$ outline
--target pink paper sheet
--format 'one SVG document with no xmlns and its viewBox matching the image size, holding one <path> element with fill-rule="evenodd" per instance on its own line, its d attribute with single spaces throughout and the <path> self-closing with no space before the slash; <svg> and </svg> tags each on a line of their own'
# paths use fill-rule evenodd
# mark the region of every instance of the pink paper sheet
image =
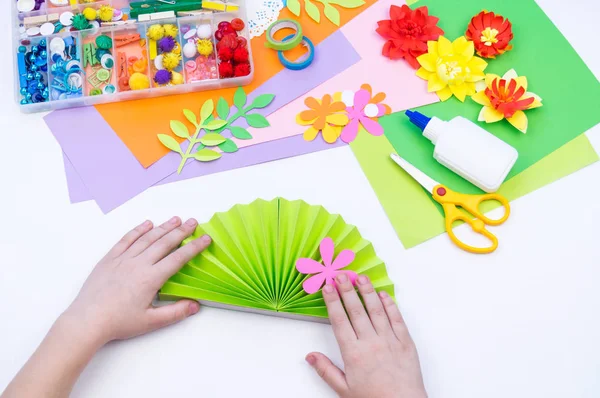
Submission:
<svg viewBox="0 0 600 398">
<path fill-rule="evenodd" d="M 391 4 L 400 4 L 391 0 L 381 0 L 370 7 L 340 29 L 343 34 L 360 56 L 361 60 L 355 64 L 301 97 L 291 102 L 276 112 L 267 117 L 272 126 L 260 129 L 260 134 L 252 132 L 258 129 L 248 128 L 255 138 L 248 140 L 235 140 L 239 147 L 245 147 L 276 139 L 302 134 L 306 127 L 300 126 L 295 123 L 296 115 L 307 108 L 303 101 L 307 97 L 320 98 L 324 95 L 347 90 L 357 91 L 361 84 L 367 83 L 371 85 L 373 92 L 385 92 L 387 96 L 384 102 L 390 106 L 394 112 L 434 103 L 439 101 L 436 93 L 427 93 L 427 83 L 415 75 L 415 71 L 404 60 L 391 60 L 381 54 L 384 39 L 376 33 L 377 21 L 384 19 L 389 19 L 389 9 Z"/>
</svg>

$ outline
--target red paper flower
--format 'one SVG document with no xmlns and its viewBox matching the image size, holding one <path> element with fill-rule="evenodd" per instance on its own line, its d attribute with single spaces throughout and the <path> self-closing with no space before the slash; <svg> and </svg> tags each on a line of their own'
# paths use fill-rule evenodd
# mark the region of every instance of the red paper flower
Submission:
<svg viewBox="0 0 600 398">
<path fill-rule="evenodd" d="M 382 54 L 391 59 L 404 59 L 415 69 L 419 69 L 419 64 L 415 58 L 427 52 L 427 41 L 436 40 L 444 33 L 442 29 L 437 26 L 439 18 L 428 15 L 428 9 L 425 5 L 412 11 L 407 5 L 398 6 L 392 5 L 390 8 L 390 16 L 391 20 L 383 20 L 378 22 L 377 33 L 383 37 L 388 39 L 384 45 Z"/>
<path fill-rule="evenodd" d="M 513 48 L 509 43 L 513 39 L 512 26 L 509 20 L 500 15 L 497 15 L 493 12 L 482 11 L 471 19 L 466 32 L 466 37 L 473 42 L 478 55 L 485 58 L 493 58 Z"/>
</svg>

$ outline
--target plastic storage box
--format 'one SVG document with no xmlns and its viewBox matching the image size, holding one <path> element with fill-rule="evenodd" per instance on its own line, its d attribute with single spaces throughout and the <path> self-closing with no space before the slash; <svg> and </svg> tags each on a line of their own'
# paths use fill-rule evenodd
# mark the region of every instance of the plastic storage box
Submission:
<svg viewBox="0 0 600 398">
<path fill-rule="evenodd" d="M 46 36 L 35 34 L 40 26 L 24 26 L 25 17 L 55 20 L 64 13 L 81 14 L 86 7 L 97 9 L 104 5 L 112 6 L 112 0 L 61 7 L 52 7 L 45 2 L 38 11 L 19 12 L 15 0 L 10 0 L 12 4 L 14 48 L 14 59 L 15 99 L 24 113 L 29 113 L 170 95 L 248 85 L 254 78 L 254 63 L 252 57 L 245 6 L 243 2 L 235 0 L 240 9 L 233 12 L 208 11 L 204 14 L 155 20 L 144 22 L 137 21 L 115 26 L 103 26 L 77 31 L 64 31 Z M 147 36 L 148 27 L 157 24 L 174 24 L 179 28 L 175 41 L 180 45 L 182 61 L 174 71 L 183 76 L 183 83 L 176 85 L 158 85 L 153 78 L 156 68 L 153 60 L 146 56 L 146 66 L 135 53 L 123 60 L 123 38 L 139 36 L 139 40 L 132 41 L 128 45 L 140 47 L 136 50 L 148 55 L 156 52 Z M 221 78 L 219 72 L 215 33 L 220 22 L 229 21 L 235 18 L 242 19 L 246 26 L 236 34 L 246 39 L 249 56 L 250 74 L 242 77 Z M 190 72 L 185 64 L 195 59 L 184 56 L 183 46 L 188 42 L 183 27 L 195 28 L 206 23 L 211 26 L 211 37 L 216 70 L 209 77 Z M 151 83 L 149 88 L 140 90 L 130 90 L 122 79 L 124 61 L 131 72 L 131 67 L 137 58 L 137 69 L 147 75 Z M 101 50 L 113 56 L 104 58 L 104 65 L 100 61 L 88 62 L 95 56 L 89 51 L 98 51 L 95 41 L 97 37 L 104 35 L 112 39 L 111 48 Z M 61 38 L 65 44 L 64 56 L 56 56 L 49 45 L 54 38 Z M 53 93 L 53 83 L 70 87 L 82 86 L 80 92 L 58 95 L 59 91 Z M 71 73 L 65 83 L 62 75 L 58 75 L 65 64 L 73 60 L 81 65 L 67 64 L 78 72 Z M 40 82 L 48 88 L 47 98 L 40 97 L 43 90 Z M 105 67 L 110 73 L 97 74 L 97 69 Z M 114 0 L 120 3 L 129 3 L 123 0 Z M 34 72 L 30 66 L 37 63 Z M 35 93 L 35 99 L 30 93 Z M 37 51 L 33 54 L 34 46 Z"/>
</svg>

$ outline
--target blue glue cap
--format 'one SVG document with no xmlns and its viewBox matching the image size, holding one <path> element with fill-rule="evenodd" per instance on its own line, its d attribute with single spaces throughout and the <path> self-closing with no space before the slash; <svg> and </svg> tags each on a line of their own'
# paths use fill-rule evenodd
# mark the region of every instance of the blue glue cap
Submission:
<svg viewBox="0 0 600 398">
<path fill-rule="evenodd" d="M 426 126 L 430 121 L 432 119 L 424 115 L 417 111 L 415 111 L 407 110 L 405 113 L 413 124 L 420 128 L 421 131 L 424 131 Z"/>
</svg>

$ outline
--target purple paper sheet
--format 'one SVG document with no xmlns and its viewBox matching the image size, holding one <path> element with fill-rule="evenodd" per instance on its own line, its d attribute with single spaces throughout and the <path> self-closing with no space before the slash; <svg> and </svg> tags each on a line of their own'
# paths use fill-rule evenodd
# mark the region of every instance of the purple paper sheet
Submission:
<svg viewBox="0 0 600 398">
<path fill-rule="evenodd" d="M 303 154 L 343 145 L 330 145 L 319 140 L 309 143 L 305 142 L 300 135 L 243 148 L 235 154 L 228 154 L 217 161 L 210 163 L 189 162 L 180 176 L 175 173 L 181 159 L 178 154 L 170 153 L 145 170 L 93 106 L 81 109 L 51 112 L 44 119 L 63 149 L 66 159 L 65 165 L 71 197 L 80 201 L 91 196 L 105 214 L 157 183 L 166 183 Z M 312 66 L 302 71 L 283 70 L 252 93 L 249 98 L 264 93 L 275 93 L 278 107 L 283 106 L 338 74 L 361 59 L 343 34 L 337 31 L 317 46 L 315 60 Z M 266 115 L 275 111 L 274 106 L 269 106 L 259 113 Z M 88 126 L 84 131 L 77 127 L 83 124 Z"/>
</svg>

